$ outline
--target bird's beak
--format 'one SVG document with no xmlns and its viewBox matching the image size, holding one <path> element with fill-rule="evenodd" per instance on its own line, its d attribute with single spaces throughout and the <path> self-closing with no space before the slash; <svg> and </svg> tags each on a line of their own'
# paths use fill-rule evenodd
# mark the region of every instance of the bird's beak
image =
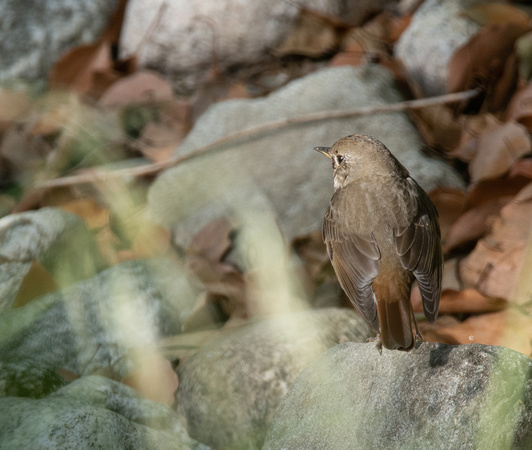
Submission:
<svg viewBox="0 0 532 450">
<path fill-rule="evenodd" d="M 314 150 L 321 153 L 329 158 L 332 158 L 332 155 L 328 152 L 330 151 L 330 147 L 314 147 Z"/>
</svg>

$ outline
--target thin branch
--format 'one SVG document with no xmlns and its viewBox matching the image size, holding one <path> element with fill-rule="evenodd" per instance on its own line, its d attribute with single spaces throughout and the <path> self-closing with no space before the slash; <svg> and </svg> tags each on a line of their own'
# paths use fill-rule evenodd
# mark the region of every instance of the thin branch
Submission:
<svg viewBox="0 0 532 450">
<path fill-rule="evenodd" d="M 41 182 L 36 187 L 41 188 L 49 188 L 96 182 L 125 177 L 134 177 L 154 175 L 163 170 L 175 166 L 209 152 L 214 149 L 232 142 L 248 138 L 257 138 L 265 133 L 298 124 L 302 124 L 325 120 L 383 113 L 397 112 L 412 109 L 418 109 L 462 101 L 470 99 L 478 94 L 479 90 L 469 90 L 461 92 L 428 98 L 412 100 L 391 104 L 363 107 L 352 110 L 330 111 L 319 112 L 300 117 L 275 121 L 249 129 L 236 132 L 197 149 L 184 155 L 174 157 L 166 161 L 110 171 L 99 169 L 87 170 L 80 174 Z"/>
</svg>

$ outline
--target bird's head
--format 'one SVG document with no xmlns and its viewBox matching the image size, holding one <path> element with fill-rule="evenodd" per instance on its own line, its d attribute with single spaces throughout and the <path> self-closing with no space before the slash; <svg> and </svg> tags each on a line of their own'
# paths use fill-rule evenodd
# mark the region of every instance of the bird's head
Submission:
<svg viewBox="0 0 532 450">
<path fill-rule="evenodd" d="M 408 173 L 381 142 L 366 135 L 352 135 L 343 138 L 334 143 L 332 147 L 315 147 L 314 149 L 331 159 L 334 173 L 334 189 L 343 188 L 356 179 L 360 179 L 365 176 L 370 177 L 389 174 L 391 166 L 398 164 L 401 166 L 401 171 Z"/>
</svg>

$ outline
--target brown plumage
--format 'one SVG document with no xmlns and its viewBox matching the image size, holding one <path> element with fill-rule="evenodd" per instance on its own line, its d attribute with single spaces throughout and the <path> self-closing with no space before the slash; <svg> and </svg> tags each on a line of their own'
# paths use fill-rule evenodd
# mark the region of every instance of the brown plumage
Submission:
<svg viewBox="0 0 532 450">
<path fill-rule="evenodd" d="M 402 165 L 380 141 L 364 135 L 352 135 L 339 140 L 331 147 L 318 147 L 314 149 L 332 159 L 334 172 L 334 193 L 324 219 L 323 236 L 334 270 L 343 289 L 349 298 L 377 334 L 378 346 L 390 349 L 410 350 L 415 346 L 416 337 L 421 340 L 410 300 L 411 286 L 415 278 L 420 288 L 425 316 L 431 322 L 437 319 L 440 295 L 443 260 L 437 210 L 425 192 Z"/>
</svg>

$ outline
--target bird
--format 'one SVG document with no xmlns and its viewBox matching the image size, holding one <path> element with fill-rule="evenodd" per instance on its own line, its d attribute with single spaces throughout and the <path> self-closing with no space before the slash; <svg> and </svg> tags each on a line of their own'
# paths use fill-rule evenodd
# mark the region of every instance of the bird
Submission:
<svg viewBox="0 0 532 450">
<path fill-rule="evenodd" d="M 332 159 L 334 192 L 324 217 L 322 233 L 327 252 L 339 282 L 348 297 L 377 335 L 373 340 L 382 354 L 382 349 L 411 351 L 417 342 L 423 340 L 418 328 L 410 298 L 412 284 L 417 280 L 422 299 L 424 314 L 427 320 L 432 323 L 437 319 L 442 285 L 443 254 L 437 209 L 427 194 L 411 176 L 407 170 L 382 142 L 368 135 L 356 134 L 342 138 L 329 147 L 317 147 L 313 149 Z"/>
</svg>

